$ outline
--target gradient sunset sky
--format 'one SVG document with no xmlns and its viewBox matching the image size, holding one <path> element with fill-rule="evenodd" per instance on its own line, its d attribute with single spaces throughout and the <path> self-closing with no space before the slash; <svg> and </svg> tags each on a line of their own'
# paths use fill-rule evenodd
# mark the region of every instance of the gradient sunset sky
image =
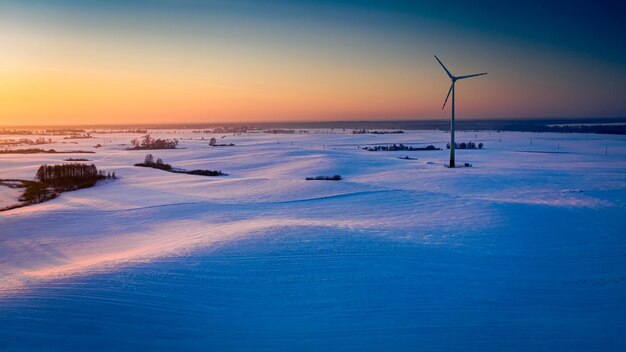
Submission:
<svg viewBox="0 0 626 352">
<path fill-rule="evenodd" d="M 432 56 L 436 53 L 455 74 L 490 73 L 486 76 L 461 82 L 457 86 L 458 118 L 541 117 L 626 117 L 626 5 L 617 2 L 537 1 L 427 1 L 223 0 L 207 1 L 39 1 L 0 1 L 0 125 L 167 123 L 413 119 L 444 119 L 450 112 L 440 110 L 450 82 Z"/>
</svg>

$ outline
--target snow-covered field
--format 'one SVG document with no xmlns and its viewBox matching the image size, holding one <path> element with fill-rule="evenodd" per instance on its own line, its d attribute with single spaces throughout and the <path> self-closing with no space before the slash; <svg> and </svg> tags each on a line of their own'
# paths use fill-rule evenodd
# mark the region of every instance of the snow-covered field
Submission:
<svg viewBox="0 0 626 352">
<path fill-rule="evenodd" d="M 0 185 L 0 209 L 8 208 L 20 204 L 19 199 L 22 193 L 19 189 L 16 189 L 12 187 L 4 186 Z"/>
<path fill-rule="evenodd" d="M 181 139 L 179 149 L 148 151 L 176 168 L 221 170 L 230 176 L 207 177 L 173 173 L 131 166 L 142 161 L 147 151 L 127 151 L 120 145 L 140 136 L 135 134 L 97 134 L 95 139 L 62 140 L 40 147 L 61 150 L 93 150 L 96 154 L 66 154 L 0 155 L 0 179 L 32 179 L 40 163 L 61 163 L 63 158 L 88 158 L 105 171 L 115 171 L 120 179 L 101 183 L 92 188 L 66 193 L 51 201 L 0 213 L 0 351 L 165 350 L 269 350 L 432 351 L 626 350 L 626 136 L 500 132 L 458 132 L 458 142 L 484 142 L 484 150 L 457 150 L 457 162 L 472 162 L 473 168 L 445 169 L 447 132 L 409 130 L 406 134 L 354 135 L 337 129 L 290 135 L 256 133 L 217 135 L 219 143 L 235 143 L 234 147 L 208 147 L 209 134 L 196 134 L 189 130 L 150 130 L 152 137 Z M 368 152 L 357 147 L 392 143 L 435 144 L 441 151 Z M 304 181 L 306 176 L 341 174 L 343 181 Z M 0 208 L 18 195 L 0 185 Z M 401 160 L 406 155 L 418 160 Z"/>
</svg>

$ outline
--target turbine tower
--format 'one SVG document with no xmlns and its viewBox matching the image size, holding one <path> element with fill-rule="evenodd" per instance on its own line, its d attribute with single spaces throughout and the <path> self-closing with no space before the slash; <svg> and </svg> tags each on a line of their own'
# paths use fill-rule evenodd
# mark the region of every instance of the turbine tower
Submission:
<svg viewBox="0 0 626 352">
<path fill-rule="evenodd" d="M 451 73 L 439 59 L 435 54 L 436 59 L 445 71 L 451 80 L 451 85 L 442 107 L 442 111 L 444 109 L 449 98 L 452 93 L 451 122 L 451 131 L 450 154 L 450 160 L 449 167 L 454 168 L 455 166 L 455 85 L 456 81 L 463 79 L 468 78 L 484 75 L 488 73 L 471 74 L 473 75 L 455 76 L 451 74 Z"/>
</svg>

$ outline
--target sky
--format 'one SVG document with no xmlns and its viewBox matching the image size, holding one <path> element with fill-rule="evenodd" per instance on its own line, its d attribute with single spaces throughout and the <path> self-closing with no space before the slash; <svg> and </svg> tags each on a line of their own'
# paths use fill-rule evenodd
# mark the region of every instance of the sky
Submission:
<svg viewBox="0 0 626 352">
<path fill-rule="evenodd" d="M 455 75 L 485 72 L 489 75 L 458 82 L 456 90 L 457 118 L 626 117 L 626 22 L 622 19 L 626 5 L 612 2 L 544 1 L 439 1 L 275 0 L 171 0 L 47 1 L 0 1 L 0 125 L 127 124 L 156 123 L 210 123 L 294 121 L 445 119 L 450 111 L 440 109 L 451 82 L 432 56 L 436 53 Z"/>
</svg>

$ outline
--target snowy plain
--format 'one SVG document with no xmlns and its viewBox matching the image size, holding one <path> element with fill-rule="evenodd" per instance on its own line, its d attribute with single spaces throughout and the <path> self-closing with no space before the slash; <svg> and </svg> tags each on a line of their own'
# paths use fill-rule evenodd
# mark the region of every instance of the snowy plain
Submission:
<svg viewBox="0 0 626 352">
<path fill-rule="evenodd" d="M 448 134 L 442 131 L 408 131 L 403 134 L 351 134 L 349 130 L 311 130 L 306 134 L 201 134 L 180 130 L 150 130 L 152 137 L 180 139 L 179 150 L 125 151 L 134 133 L 97 134 L 92 139 L 62 140 L 41 147 L 59 150 L 91 150 L 96 154 L 0 154 L 0 179 L 32 179 L 39 165 L 61 163 L 68 157 L 88 158 L 105 171 L 115 171 L 119 178 L 36 205 L 0 212 L 0 351 L 137 350 L 236 350 L 393 351 L 506 350 L 623 351 L 626 343 L 626 136 L 481 131 L 457 133 L 457 142 L 484 142 L 484 150 L 457 150 L 457 161 L 474 164 L 471 168 L 446 169 Z M 148 152 L 179 168 L 221 170 L 229 176 L 211 177 L 170 173 L 155 169 L 134 167 Z M 413 142 L 417 146 L 436 145 L 441 151 L 365 151 L 358 146 Z M 306 176 L 341 174 L 343 181 L 305 181 Z M 234 147 L 208 147 L 211 136 Z M 1 189 L 0 199 L 7 204 L 16 193 Z M 418 160 L 398 159 L 407 155 Z"/>
</svg>

